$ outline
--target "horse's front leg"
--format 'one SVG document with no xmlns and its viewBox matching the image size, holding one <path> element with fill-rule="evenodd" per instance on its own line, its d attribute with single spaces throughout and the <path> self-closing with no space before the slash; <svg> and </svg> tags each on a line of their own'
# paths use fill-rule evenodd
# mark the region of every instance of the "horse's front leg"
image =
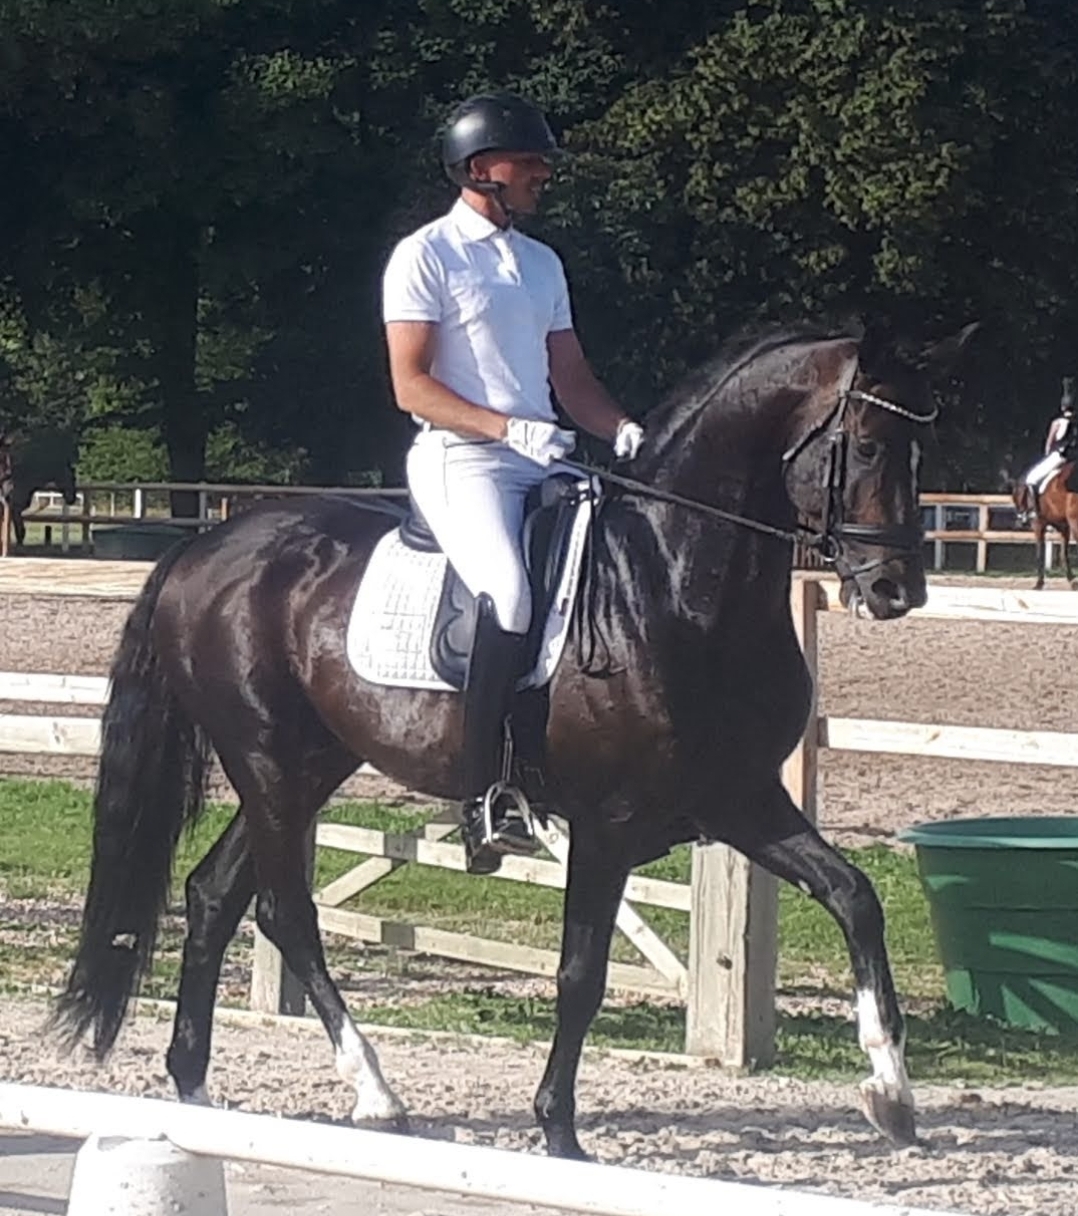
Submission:
<svg viewBox="0 0 1078 1216">
<path fill-rule="evenodd" d="M 884 919 L 880 902 L 868 877 L 822 839 L 776 779 L 758 802 L 747 808 L 735 832 L 724 837 L 754 861 L 816 899 L 832 914 L 846 938 L 855 981 L 859 1040 L 872 1065 L 873 1075 L 861 1084 L 862 1105 L 869 1122 L 896 1144 L 908 1145 L 916 1142 L 913 1098 L 904 1060 L 905 1028 L 894 987 L 884 939 Z"/>
<path fill-rule="evenodd" d="M 604 996 L 611 937 L 629 869 L 583 829 L 574 828 L 571 834 L 561 954 L 557 980 L 557 1027 L 547 1066 L 535 1098 L 534 1108 L 551 1156 L 587 1159 L 577 1139 L 575 1124 L 575 1083 L 584 1038 Z"/>
<path fill-rule="evenodd" d="M 13 507 L 11 510 L 11 523 L 15 538 L 16 547 L 22 548 L 24 544 L 26 532 L 26 526 L 21 512 Z"/>
</svg>

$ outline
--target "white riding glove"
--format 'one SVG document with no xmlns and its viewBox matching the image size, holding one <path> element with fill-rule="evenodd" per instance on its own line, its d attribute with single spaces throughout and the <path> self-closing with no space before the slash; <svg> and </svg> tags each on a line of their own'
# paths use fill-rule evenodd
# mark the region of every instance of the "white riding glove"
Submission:
<svg viewBox="0 0 1078 1216">
<path fill-rule="evenodd" d="M 561 459 L 574 449 L 576 444 L 576 434 L 572 431 L 560 428 L 553 423 L 519 418 L 509 418 L 505 441 L 512 450 L 546 468 L 553 462 Z"/>
<path fill-rule="evenodd" d="M 619 425 L 613 443 L 616 458 L 620 460 L 630 460 L 636 457 L 644 440 L 644 432 L 642 427 L 634 421 L 625 418 Z"/>
</svg>

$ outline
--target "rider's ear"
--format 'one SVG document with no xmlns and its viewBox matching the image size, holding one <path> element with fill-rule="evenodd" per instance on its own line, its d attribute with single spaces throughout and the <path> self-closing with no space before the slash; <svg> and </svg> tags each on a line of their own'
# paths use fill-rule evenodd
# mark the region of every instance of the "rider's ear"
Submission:
<svg viewBox="0 0 1078 1216">
<path fill-rule="evenodd" d="M 953 375 L 959 365 L 971 338 L 981 327 L 981 322 L 974 322 L 967 325 L 956 334 L 927 346 L 921 351 L 918 363 L 933 383 L 944 380 Z"/>
</svg>

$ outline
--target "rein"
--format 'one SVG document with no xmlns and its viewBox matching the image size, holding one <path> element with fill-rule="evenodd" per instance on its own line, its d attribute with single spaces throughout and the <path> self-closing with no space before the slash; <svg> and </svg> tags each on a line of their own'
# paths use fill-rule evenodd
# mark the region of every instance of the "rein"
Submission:
<svg viewBox="0 0 1078 1216">
<path fill-rule="evenodd" d="M 835 565 L 842 563 L 842 542 L 846 540 L 907 553 L 916 552 L 921 536 L 921 529 L 915 526 L 845 523 L 843 509 L 846 484 L 846 452 L 850 436 L 844 425 L 848 405 L 851 400 L 858 400 L 885 410 L 917 424 L 926 425 L 936 420 L 939 412 L 937 406 L 928 414 L 918 414 L 884 398 L 850 387 L 842 387 L 835 405 L 819 423 L 811 427 L 782 457 L 787 474 L 798 457 L 822 432 L 829 431 L 829 444 L 823 481 L 826 494 L 822 528 L 818 530 L 801 524 L 785 529 L 676 494 L 623 475 L 564 460 L 560 462 L 587 476 L 594 476 L 637 494 L 691 510 L 787 542 L 802 543 L 819 554 L 823 561 Z M 845 569 L 848 575 L 856 575 L 883 564 L 883 558 Z M 848 386 L 857 372 L 853 367 L 847 381 Z"/>
<path fill-rule="evenodd" d="M 796 525 L 794 529 L 784 529 L 667 491 L 661 490 L 646 483 L 606 470 L 583 465 L 577 462 L 562 459 L 558 462 L 586 476 L 593 476 L 624 488 L 634 493 L 669 503 L 787 541 L 795 542 L 801 540 L 813 547 L 823 538 L 812 529 L 804 525 Z"/>
</svg>

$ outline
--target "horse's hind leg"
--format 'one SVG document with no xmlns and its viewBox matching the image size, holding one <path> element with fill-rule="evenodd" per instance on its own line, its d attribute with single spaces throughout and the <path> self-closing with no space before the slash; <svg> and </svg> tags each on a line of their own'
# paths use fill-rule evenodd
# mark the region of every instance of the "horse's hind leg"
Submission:
<svg viewBox="0 0 1078 1216">
<path fill-rule="evenodd" d="M 1039 590 L 1043 588 L 1045 577 L 1046 546 L 1045 541 L 1046 526 L 1040 518 L 1036 516 L 1033 527 L 1035 547 L 1036 580 L 1034 589 Z"/>
<path fill-rule="evenodd" d="M 211 1044 L 213 1007 L 223 955 L 255 890 L 254 866 L 250 855 L 245 821 L 241 810 L 186 882 L 188 928 L 184 948 L 173 1036 L 167 1055 L 167 1065 L 182 1101 L 206 1101 L 205 1082 Z"/>
<path fill-rule="evenodd" d="M 864 1111 L 871 1123 L 898 1145 L 916 1143 L 913 1100 L 904 1059 L 905 1028 L 894 987 L 884 939 L 884 916 L 870 880 L 823 839 L 776 781 L 760 803 L 746 809 L 740 832 L 723 834 L 730 843 L 769 871 L 795 885 L 821 903 L 837 921 L 847 941 L 856 987 L 859 1040 L 873 1067 L 873 1075 L 861 1084 Z"/>
<path fill-rule="evenodd" d="M 357 763 L 323 728 L 317 744 L 305 738 L 298 709 L 287 726 L 275 725 L 268 739 L 260 739 L 261 754 L 231 760 L 222 752 L 222 762 L 240 796 L 247 821 L 257 886 L 256 920 L 260 929 L 281 953 L 288 968 L 299 979 L 327 1031 L 335 1051 L 338 1075 L 355 1086 L 357 1098 L 352 1117 L 357 1122 L 403 1130 L 407 1123 L 404 1108 L 383 1078 L 374 1048 L 359 1031 L 327 969 L 305 865 L 307 830 L 329 793 Z M 286 767 L 278 763 L 277 756 L 292 756 L 295 762 Z"/>
<path fill-rule="evenodd" d="M 549 1059 L 535 1099 L 535 1112 L 552 1156 L 582 1159 L 586 1156 L 578 1143 L 575 1127 L 575 1082 L 582 1047 L 588 1029 L 601 1004 L 605 988 L 610 942 L 629 867 L 612 860 L 608 851 L 574 827 L 571 838 L 561 954 L 557 978 L 557 1027 Z"/>
</svg>

